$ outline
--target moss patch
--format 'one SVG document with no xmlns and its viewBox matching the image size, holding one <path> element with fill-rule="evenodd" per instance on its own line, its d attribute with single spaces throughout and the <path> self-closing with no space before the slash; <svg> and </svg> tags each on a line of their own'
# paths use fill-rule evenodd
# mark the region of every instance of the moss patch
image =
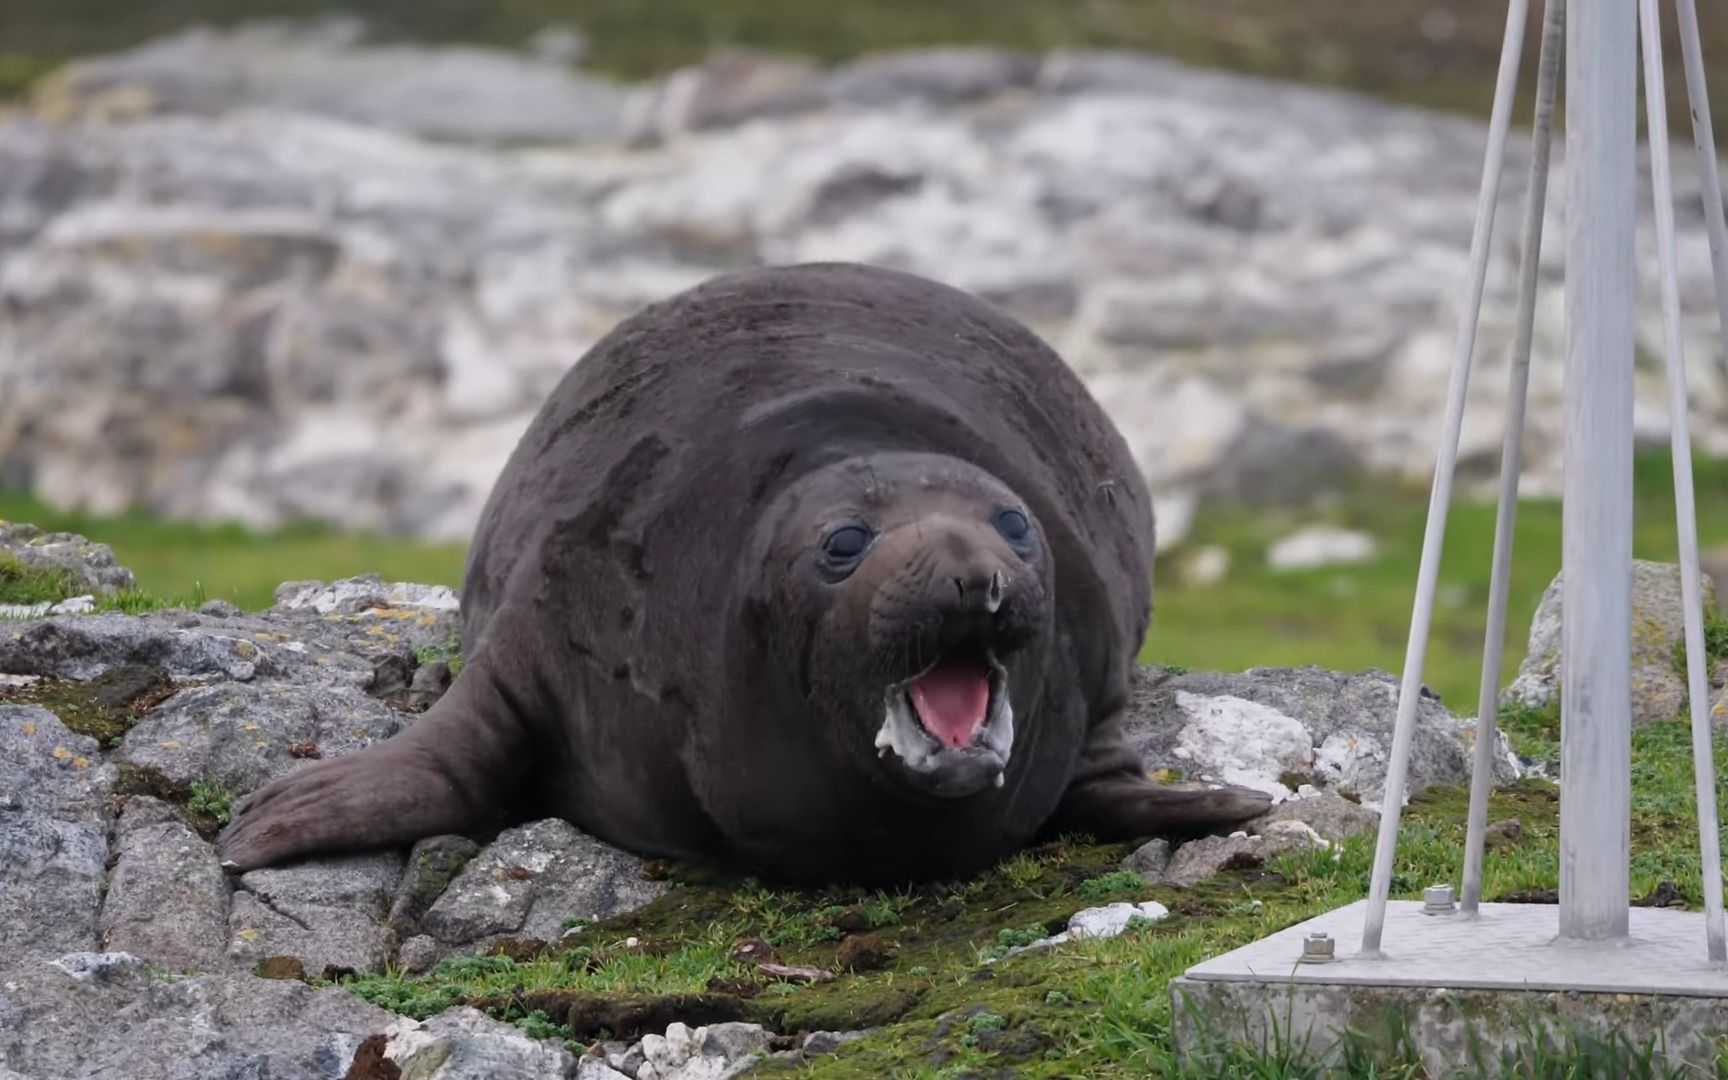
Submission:
<svg viewBox="0 0 1728 1080">
<path fill-rule="evenodd" d="M 122 736 L 151 710 L 172 695 L 177 689 L 161 670 L 139 665 L 125 665 L 110 670 L 98 678 L 87 681 L 44 679 L 26 686 L 0 689 L 0 704 L 17 705 L 23 704 L 38 705 L 53 713 L 69 730 L 95 738 L 106 748 L 117 746 Z"/>
<path fill-rule="evenodd" d="M 212 780 L 200 780 L 188 785 L 177 784 L 155 769 L 128 762 L 120 762 L 117 771 L 116 793 L 125 795 L 138 794 L 149 795 L 179 808 L 182 814 L 203 839 L 213 842 L 228 820 L 229 811 L 234 794 Z"/>
</svg>

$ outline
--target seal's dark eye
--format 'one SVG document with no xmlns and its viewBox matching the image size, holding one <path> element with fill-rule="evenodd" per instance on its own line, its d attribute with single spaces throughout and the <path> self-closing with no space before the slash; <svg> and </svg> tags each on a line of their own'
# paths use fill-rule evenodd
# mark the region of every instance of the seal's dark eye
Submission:
<svg viewBox="0 0 1728 1080">
<path fill-rule="evenodd" d="M 838 528 L 829 534 L 823 542 L 824 554 L 832 561 L 843 562 L 855 559 L 862 555 L 871 540 L 871 532 L 860 526 L 850 525 Z"/>
<path fill-rule="evenodd" d="M 1011 542 L 1018 544 L 1028 540 L 1032 528 L 1028 519 L 1020 510 L 1004 509 L 995 514 L 995 526 L 1002 535 Z"/>
</svg>

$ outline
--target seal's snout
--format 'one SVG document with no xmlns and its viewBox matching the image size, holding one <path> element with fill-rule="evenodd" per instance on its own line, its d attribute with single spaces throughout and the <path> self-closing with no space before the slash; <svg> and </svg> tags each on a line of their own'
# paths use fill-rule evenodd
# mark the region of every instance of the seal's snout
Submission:
<svg viewBox="0 0 1728 1080">
<path fill-rule="evenodd" d="M 953 579 L 959 601 L 962 606 L 977 605 L 987 613 L 994 614 L 1000 607 L 1004 596 L 1005 577 L 999 568 L 987 571 L 975 571 L 969 575 L 957 575 Z"/>
</svg>

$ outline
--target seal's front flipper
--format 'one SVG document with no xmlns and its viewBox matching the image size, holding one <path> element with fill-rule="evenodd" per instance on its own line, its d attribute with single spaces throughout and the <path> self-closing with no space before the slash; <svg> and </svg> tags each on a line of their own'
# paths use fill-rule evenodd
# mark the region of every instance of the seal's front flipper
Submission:
<svg viewBox="0 0 1728 1080">
<path fill-rule="evenodd" d="M 402 733 L 354 754 L 322 761 L 271 782 L 237 805 L 234 819 L 217 842 L 223 867 L 241 872 L 303 856 L 403 846 L 430 835 L 476 832 L 510 823 L 529 761 L 533 760 L 520 719 L 497 710 L 475 711 L 471 698 L 489 682 L 484 672 L 469 668 L 437 704 Z"/>
<path fill-rule="evenodd" d="M 1147 777 L 1139 757 L 1123 740 L 1113 722 L 1096 729 L 1083 753 L 1074 777 L 1044 832 L 1051 835 L 1067 832 L 1085 832 L 1107 842 L 1158 836 L 1183 839 L 1242 824 L 1271 810 L 1271 797 L 1263 792 L 1241 787 L 1206 789 L 1175 788 L 1159 785 Z"/>
</svg>

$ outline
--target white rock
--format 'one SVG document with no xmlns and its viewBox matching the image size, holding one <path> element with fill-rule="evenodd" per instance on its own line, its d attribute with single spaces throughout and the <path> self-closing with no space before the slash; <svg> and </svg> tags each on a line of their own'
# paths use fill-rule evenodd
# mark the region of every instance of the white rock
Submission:
<svg viewBox="0 0 1728 1080">
<path fill-rule="evenodd" d="M 1297 720 L 1265 705 L 1232 695 L 1205 696 L 1179 690 L 1175 701 L 1188 720 L 1178 735 L 1177 754 L 1183 758 L 1210 763 L 1206 779 L 1261 790 L 1280 800 L 1292 792 L 1279 778 L 1288 773 L 1308 774 L 1314 763 L 1314 749 L 1309 731 Z"/>
<path fill-rule="evenodd" d="M 1267 551 L 1267 562 L 1275 570 L 1309 569 L 1338 564 L 1360 563 L 1372 559 L 1378 550 L 1375 540 L 1363 532 L 1326 526 L 1309 526 L 1276 542 Z"/>
</svg>

